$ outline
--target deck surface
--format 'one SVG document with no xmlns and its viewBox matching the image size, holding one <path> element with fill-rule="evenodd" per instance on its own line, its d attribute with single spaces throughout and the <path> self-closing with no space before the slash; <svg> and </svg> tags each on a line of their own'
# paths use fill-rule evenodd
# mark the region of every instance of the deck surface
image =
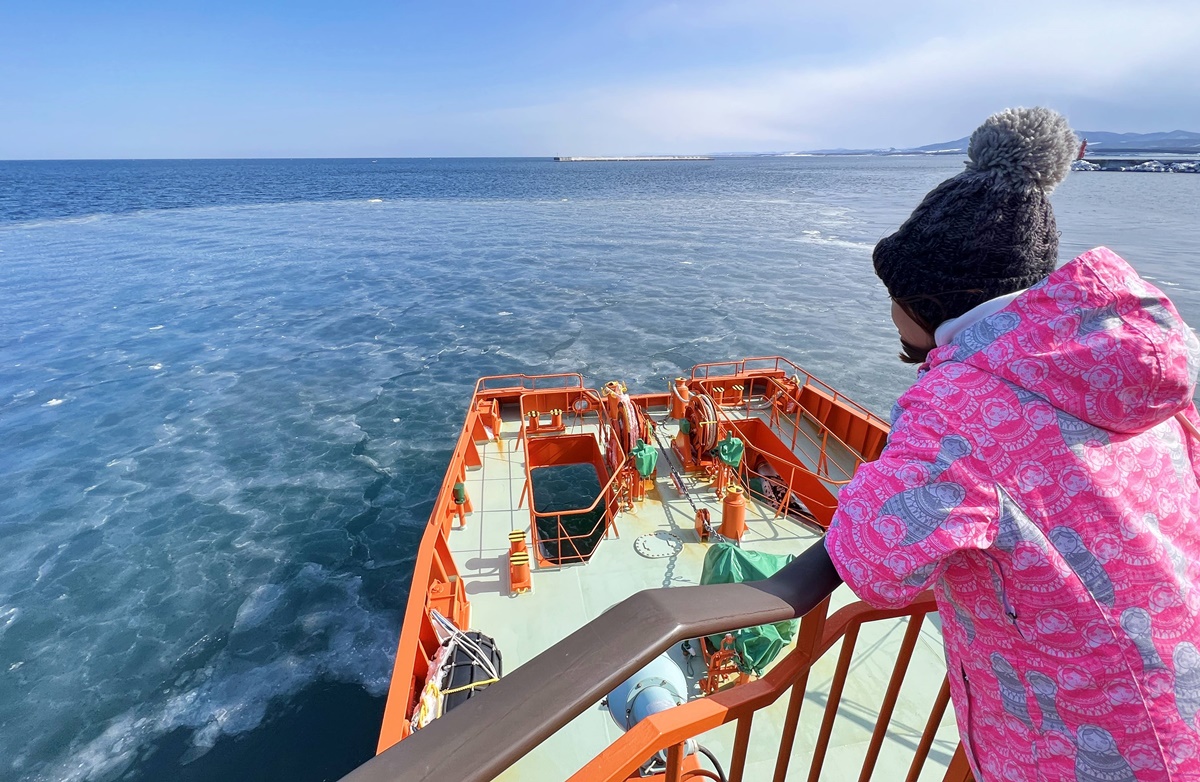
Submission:
<svg viewBox="0 0 1200 782">
<path fill-rule="evenodd" d="M 502 653 L 505 672 L 513 670 L 618 602 L 643 589 L 698 584 L 708 545 L 700 542 L 693 528 L 694 511 L 671 481 L 668 464 L 684 475 L 672 451 L 659 452 L 658 482 L 642 504 L 616 518 L 619 537 L 603 539 L 589 563 L 533 570 L 533 592 L 510 597 L 507 570 L 508 532 L 531 527 L 528 503 L 518 508 L 524 482 L 524 452 L 517 439 L 519 422 L 506 421 L 499 443 L 480 444 L 482 467 L 467 474 L 466 486 L 476 509 L 463 528 L 450 531 L 449 541 L 471 602 L 471 627 L 494 637 Z M 826 780 L 856 779 L 904 629 L 903 620 L 874 623 L 863 628 L 821 778 Z M 934 614 L 926 621 L 900 696 L 875 776 L 879 779 L 903 778 L 945 672 L 941 639 Z M 546 741 L 498 779 L 539 781 L 565 779 L 618 738 L 621 732 L 598 703 Z M 747 528 L 742 548 L 778 554 L 797 554 L 820 540 L 818 532 L 787 518 L 774 518 L 774 511 L 748 499 Z M 788 779 L 805 779 L 837 656 L 837 646 L 813 667 L 794 750 Z M 786 697 L 755 715 L 745 780 L 771 779 L 786 705 Z M 921 779 L 940 780 L 958 740 L 952 709 L 947 710 Z M 651 559 L 641 556 L 633 546 L 639 536 L 657 534 L 675 535 L 684 545 L 677 555 Z M 709 509 L 715 524 L 720 520 L 721 506 L 711 486 L 686 475 L 684 481 L 693 502 Z M 728 767 L 735 727 L 731 724 L 698 737 Z M 677 430 L 661 411 L 653 411 L 665 444 Z M 834 593 L 832 611 L 856 600 L 845 586 Z M 797 455 L 812 465 L 817 449 L 803 447 L 805 438 L 797 437 Z M 705 673 L 698 657 L 688 681 L 699 698 L 697 684 Z M 792 427 L 786 421 L 774 430 L 786 441 L 791 440 Z M 831 457 L 852 465 L 845 453 L 830 448 Z M 677 646 L 670 654 L 686 673 L 685 663 Z M 591 431 L 595 428 L 576 425 L 572 431 Z M 734 416 L 759 414 L 743 410 Z"/>
</svg>

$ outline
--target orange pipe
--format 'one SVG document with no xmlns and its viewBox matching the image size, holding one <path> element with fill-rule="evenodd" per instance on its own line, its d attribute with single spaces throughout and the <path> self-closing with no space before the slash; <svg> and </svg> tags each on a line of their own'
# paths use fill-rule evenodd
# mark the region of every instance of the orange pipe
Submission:
<svg viewBox="0 0 1200 782">
<path fill-rule="evenodd" d="M 670 392 L 671 402 L 670 413 L 670 417 L 674 419 L 681 419 L 684 417 L 688 402 L 691 394 L 688 388 L 686 379 L 681 377 L 676 377 Z"/>
</svg>

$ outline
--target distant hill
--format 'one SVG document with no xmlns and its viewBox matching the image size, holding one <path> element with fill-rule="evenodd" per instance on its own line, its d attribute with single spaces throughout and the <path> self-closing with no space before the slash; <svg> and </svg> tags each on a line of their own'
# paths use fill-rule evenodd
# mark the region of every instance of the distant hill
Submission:
<svg viewBox="0 0 1200 782">
<path fill-rule="evenodd" d="M 1075 131 L 1079 138 L 1088 140 L 1088 153 L 1110 153 L 1137 154 L 1149 152 L 1166 153 L 1200 153 L 1200 133 L 1181 130 L 1166 132 L 1142 133 L 1116 133 L 1100 131 Z M 949 154 L 966 154 L 969 136 L 957 140 L 917 147 L 909 151 Z"/>
<path fill-rule="evenodd" d="M 1142 154 L 1151 153 L 1200 154 L 1200 133 L 1180 130 L 1165 132 L 1143 133 L 1117 133 L 1101 131 L 1075 131 L 1079 137 L 1088 141 L 1088 155 L 1113 154 Z M 910 148 L 868 149 L 823 149 L 791 154 L 836 155 L 859 154 L 891 155 L 920 153 L 931 154 L 965 155 L 970 137 L 964 137 L 960 139 Z"/>
</svg>

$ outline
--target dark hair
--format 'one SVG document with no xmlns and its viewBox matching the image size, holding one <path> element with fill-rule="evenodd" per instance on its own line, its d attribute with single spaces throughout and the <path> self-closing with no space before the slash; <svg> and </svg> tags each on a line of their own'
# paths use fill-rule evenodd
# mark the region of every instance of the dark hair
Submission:
<svg viewBox="0 0 1200 782">
<path fill-rule="evenodd" d="M 916 298 L 932 303 L 940 307 L 942 303 L 933 296 L 919 296 L 900 299 L 894 299 L 895 303 L 921 328 L 932 336 L 936 330 L 936 326 L 929 323 L 927 319 L 912 308 L 912 303 Z M 903 350 L 898 355 L 902 362 L 915 365 L 920 365 L 926 362 L 931 348 L 924 348 L 913 345 L 901 337 L 900 342 Z"/>
</svg>

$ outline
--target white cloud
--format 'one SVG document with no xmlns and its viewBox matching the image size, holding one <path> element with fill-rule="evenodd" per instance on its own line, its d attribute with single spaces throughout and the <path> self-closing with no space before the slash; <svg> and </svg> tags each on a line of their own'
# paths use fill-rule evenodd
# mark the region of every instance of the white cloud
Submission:
<svg viewBox="0 0 1200 782">
<path fill-rule="evenodd" d="M 555 102 L 475 115 L 475 122 L 489 128 L 498 154 L 683 152 L 917 145 L 965 135 L 990 113 L 1011 104 L 1048 104 L 1066 112 L 1078 128 L 1123 130 L 1167 129 L 1137 126 L 1137 115 L 1149 103 L 1173 102 L 1178 109 L 1176 126 L 1200 127 L 1200 59 L 1194 56 L 1195 41 L 1200 40 L 1200 6 L 1185 4 L 1134 5 L 1099 1 L 1082 11 L 1070 8 L 1051 9 L 1044 3 L 1008 4 L 954 19 L 958 34 L 921 37 L 906 46 L 895 44 L 867 60 L 801 67 L 763 66 L 715 75 L 711 72 L 671 75 L 643 85 L 609 84 L 566 96 Z M 710 3 L 700 8 L 697 25 L 739 13 L 769 12 L 776 3 Z"/>
</svg>

